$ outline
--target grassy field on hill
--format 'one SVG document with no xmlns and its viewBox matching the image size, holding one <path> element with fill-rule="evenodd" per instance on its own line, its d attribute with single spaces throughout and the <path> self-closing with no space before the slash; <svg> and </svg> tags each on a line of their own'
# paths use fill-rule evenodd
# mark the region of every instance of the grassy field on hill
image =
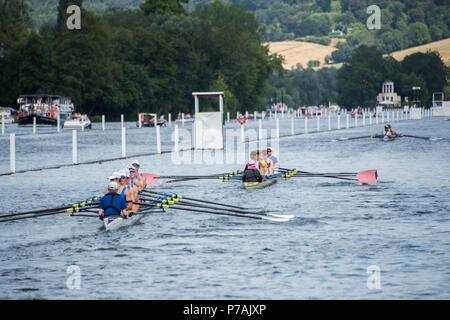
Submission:
<svg viewBox="0 0 450 320">
<path fill-rule="evenodd" d="M 331 45 L 336 43 L 336 41 L 332 41 L 329 46 L 309 42 L 297 41 L 282 41 L 280 42 L 272 42 L 268 43 L 270 52 L 279 54 L 285 58 L 283 66 L 284 68 L 289 70 L 296 67 L 299 62 L 305 69 L 308 65 L 308 62 L 316 60 L 320 62 L 319 69 L 325 65 L 325 56 L 330 56 L 333 51 L 338 49 Z"/>
<path fill-rule="evenodd" d="M 399 61 L 403 60 L 405 56 L 412 54 L 416 52 L 422 52 L 424 53 L 429 50 L 433 51 L 437 51 L 441 54 L 442 59 L 447 66 L 450 66 L 450 38 L 442 40 L 433 42 L 427 44 L 406 49 L 399 51 L 394 52 L 389 54 Z"/>
<path fill-rule="evenodd" d="M 288 70 L 295 68 L 299 62 L 305 69 L 308 65 L 308 62 L 312 60 L 317 60 L 321 62 L 319 68 L 333 66 L 338 67 L 343 64 L 325 64 L 325 57 L 337 49 L 334 47 L 338 41 L 342 41 L 342 39 L 333 39 L 331 43 L 327 46 L 308 42 L 298 41 L 292 41 L 270 42 L 269 47 L 271 53 L 277 53 L 283 56 L 285 60 L 283 67 Z M 450 66 L 450 38 L 433 42 L 423 45 L 414 47 L 399 51 L 394 52 L 390 54 L 397 60 L 400 61 L 406 56 L 418 52 L 425 52 L 430 50 L 439 52 L 444 62 L 447 66 Z"/>
</svg>

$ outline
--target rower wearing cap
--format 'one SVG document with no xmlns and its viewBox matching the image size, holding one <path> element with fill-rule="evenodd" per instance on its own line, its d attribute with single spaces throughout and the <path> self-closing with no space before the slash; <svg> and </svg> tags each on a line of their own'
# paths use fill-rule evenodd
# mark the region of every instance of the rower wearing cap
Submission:
<svg viewBox="0 0 450 320">
<path fill-rule="evenodd" d="M 128 217 L 127 210 L 127 205 L 125 201 L 118 192 L 119 185 L 115 181 L 111 181 L 108 185 L 108 193 L 100 199 L 99 206 L 99 211 L 98 213 L 101 220 L 105 217 L 115 215 L 120 215 L 126 218 Z"/>
<path fill-rule="evenodd" d="M 397 133 L 392 129 L 390 124 L 387 125 L 390 136 L 391 137 Z"/>
<path fill-rule="evenodd" d="M 116 182 L 119 186 L 120 184 L 120 180 L 121 176 L 119 172 L 113 172 L 111 176 L 107 179 L 111 182 Z M 108 192 L 109 194 L 109 190 L 107 187 L 104 193 L 106 195 Z"/>
<path fill-rule="evenodd" d="M 135 212 L 131 209 L 133 209 L 133 196 L 129 182 L 130 175 L 128 171 L 129 170 L 124 170 L 119 174 L 121 174 L 120 183 L 118 190 L 118 192 L 125 201 L 126 201 L 128 210 Z"/>
<path fill-rule="evenodd" d="M 140 164 L 138 160 L 134 160 L 131 164 L 134 168 L 136 170 L 136 174 L 135 183 L 141 187 L 142 189 L 142 190 L 146 188 L 147 184 L 146 178 L 143 174 L 139 172 L 140 166 Z"/>
<path fill-rule="evenodd" d="M 268 147 L 267 150 L 268 159 L 270 159 L 271 160 L 273 164 L 273 168 L 279 168 L 280 166 L 280 164 L 277 158 L 273 155 L 273 151 L 271 147 Z"/>
<path fill-rule="evenodd" d="M 129 183 L 128 185 L 132 194 L 132 196 L 133 202 L 138 202 L 139 198 L 139 194 L 142 190 L 142 188 L 136 184 L 135 185 L 136 172 L 135 168 L 131 165 L 128 165 L 126 170 L 129 172 Z M 132 207 L 132 211 L 136 213 L 139 209 L 139 205 L 133 203 Z"/>
</svg>

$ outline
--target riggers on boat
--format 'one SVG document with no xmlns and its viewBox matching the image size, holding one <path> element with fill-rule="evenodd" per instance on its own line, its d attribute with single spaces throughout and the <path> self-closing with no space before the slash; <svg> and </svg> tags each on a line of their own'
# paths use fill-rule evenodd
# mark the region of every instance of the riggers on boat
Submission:
<svg viewBox="0 0 450 320">
<path fill-rule="evenodd" d="M 250 189 L 261 189 L 269 186 L 275 183 L 276 183 L 277 180 L 275 179 L 267 179 L 260 182 L 243 182 L 245 189 L 249 190 Z"/>
</svg>

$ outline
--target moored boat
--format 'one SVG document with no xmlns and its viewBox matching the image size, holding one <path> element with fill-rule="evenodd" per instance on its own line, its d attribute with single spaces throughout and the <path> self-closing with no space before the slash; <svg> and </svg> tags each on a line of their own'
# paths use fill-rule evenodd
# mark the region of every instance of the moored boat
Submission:
<svg viewBox="0 0 450 320">
<path fill-rule="evenodd" d="M 30 95 L 22 95 L 18 98 L 17 102 L 19 106 L 18 121 L 18 125 L 33 125 L 34 117 L 36 120 L 36 125 L 47 125 L 56 126 L 58 122 L 57 117 L 59 113 L 61 122 L 69 118 L 74 109 L 74 106 L 70 97 L 66 97 L 46 94 L 32 94 Z"/>
<path fill-rule="evenodd" d="M 12 115 L 12 111 L 4 108 L 0 108 L 0 123 L 2 122 L 6 124 L 10 124 L 14 123 L 14 118 Z"/>
<path fill-rule="evenodd" d="M 63 128 L 66 129 L 89 129 L 93 126 L 90 120 L 86 114 L 74 113 L 72 113 L 71 117 L 66 120 L 65 120 Z"/>
<path fill-rule="evenodd" d="M 141 126 L 146 127 L 154 127 L 155 125 L 155 118 L 157 118 L 157 115 L 154 113 L 139 113 L 138 116 L 141 122 Z M 163 115 L 157 119 L 157 125 L 159 126 L 163 126 L 167 124 L 167 122 Z M 139 122 L 136 124 L 138 128 L 139 126 Z"/>
</svg>

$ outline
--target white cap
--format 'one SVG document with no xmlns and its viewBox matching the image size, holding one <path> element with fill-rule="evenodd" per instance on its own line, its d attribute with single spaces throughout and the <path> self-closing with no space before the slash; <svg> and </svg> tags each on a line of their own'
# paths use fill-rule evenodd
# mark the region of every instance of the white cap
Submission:
<svg viewBox="0 0 450 320">
<path fill-rule="evenodd" d="M 113 181 L 111 181 L 108 185 L 108 190 L 114 190 L 112 191 L 118 190 L 118 186 L 119 187 L 117 183 Z"/>
<path fill-rule="evenodd" d="M 272 151 L 273 151 L 271 147 L 267 147 L 268 152 L 269 150 Z"/>
<path fill-rule="evenodd" d="M 129 163 L 126 167 L 127 170 L 135 170 L 135 168 L 130 164 Z"/>
<path fill-rule="evenodd" d="M 121 177 L 123 177 L 123 176 L 127 178 L 131 177 L 130 176 L 129 171 L 128 169 L 123 169 L 125 170 L 122 170 L 120 174 L 121 174 Z"/>
<path fill-rule="evenodd" d="M 140 164 L 138 160 L 135 160 L 131 162 L 132 165 L 136 165 L 135 164 L 139 166 L 140 166 Z"/>
</svg>

